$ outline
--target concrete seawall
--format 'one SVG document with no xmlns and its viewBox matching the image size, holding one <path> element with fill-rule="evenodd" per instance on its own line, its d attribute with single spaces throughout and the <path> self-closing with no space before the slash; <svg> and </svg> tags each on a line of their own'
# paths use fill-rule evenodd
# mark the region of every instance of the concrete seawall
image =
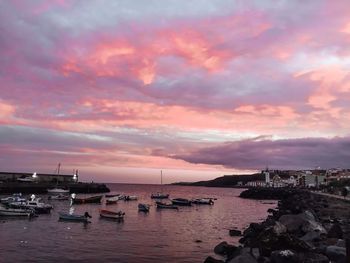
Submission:
<svg viewBox="0 0 350 263">
<path fill-rule="evenodd" d="M 29 183 L 10 182 L 6 183 L 0 183 L 0 194 L 10 194 L 15 193 L 32 194 L 30 193 L 37 194 L 43 194 L 47 193 L 47 189 L 58 187 L 61 188 L 69 189 L 71 193 L 99 193 L 110 192 L 109 188 L 104 184 L 94 183 L 64 183 L 57 185 L 53 183 Z"/>
</svg>

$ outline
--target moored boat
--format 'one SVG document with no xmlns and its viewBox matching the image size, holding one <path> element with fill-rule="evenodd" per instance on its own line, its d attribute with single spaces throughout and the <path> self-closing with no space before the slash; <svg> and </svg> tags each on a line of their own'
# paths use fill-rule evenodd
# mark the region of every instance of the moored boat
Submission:
<svg viewBox="0 0 350 263">
<path fill-rule="evenodd" d="M 120 195 L 108 198 L 105 199 L 106 203 L 106 205 L 116 204 L 119 200 L 120 199 L 119 196 Z"/>
<path fill-rule="evenodd" d="M 108 198 L 117 197 L 121 195 L 119 194 L 106 194 L 105 197 Z"/>
<path fill-rule="evenodd" d="M 35 215 L 35 214 L 34 210 L 30 209 L 26 209 L 10 208 L 0 208 L 0 216 L 5 217 L 31 217 Z"/>
<path fill-rule="evenodd" d="M 154 199 L 165 199 L 169 198 L 169 194 L 157 193 L 155 194 L 151 194 L 151 198 Z"/>
<path fill-rule="evenodd" d="M 100 217 L 103 218 L 118 220 L 123 220 L 125 215 L 125 213 L 121 211 L 119 211 L 117 212 L 105 209 L 101 209 L 100 212 Z"/>
<path fill-rule="evenodd" d="M 214 203 L 215 202 L 211 199 L 201 198 L 196 198 L 198 199 L 193 199 L 191 202 L 195 204 L 202 205 L 213 205 Z"/>
<path fill-rule="evenodd" d="M 92 218 L 91 217 L 86 211 L 84 215 L 68 214 L 67 213 L 59 212 L 59 220 L 64 221 L 80 222 L 89 223 L 88 218 Z"/>
<path fill-rule="evenodd" d="M 139 203 L 138 206 L 138 211 L 143 212 L 149 212 L 150 208 L 150 205 L 146 204 Z"/>
<path fill-rule="evenodd" d="M 31 200 L 24 202 L 13 202 L 8 204 L 9 207 L 12 208 L 29 209 L 33 209 L 36 213 L 41 214 L 50 213 L 50 212 L 53 207 L 52 205 L 41 202 L 41 198 L 35 198 L 34 194 L 31 198 Z"/>
<path fill-rule="evenodd" d="M 157 201 L 156 204 L 157 209 L 178 209 L 178 207 L 172 204 L 168 204 L 161 202 Z"/>
<path fill-rule="evenodd" d="M 70 190 L 59 188 L 55 188 L 51 189 L 47 189 L 47 192 L 50 194 L 67 194 L 71 191 Z"/>
<path fill-rule="evenodd" d="M 27 200 L 21 196 L 23 195 L 19 193 L 20 194 L 13 194 L 13 195 L 9 197 L 1 198 L 0 201 L 1 203 L 6 205 L 10 203 L 17 202 L 26 202 Z"/>
<path fill-rule="evenodd" d="M 69 195 L 57 194 L 59 195 L 53 195 L 48 197 L 48 200 L 69 200 Z"/>
<path fill-rule="evenodd" d="M 136 201 L 138 198 L 139 197 L 131 195 L 127 195 L 125 196 L 124 197 L 124 201 Z"/>
<path fill-rule="evenodd" d="M 103 196 L 101 195 L 97 196 L 93 196 L 84 198 L 77 198 L 73 193 L 72 195 L 72 202 L 73 204 L 77 204 L 94 203 L 101 203 L 101 200 Z"/>
<path fill-rule="evenodd" d="M 174 198 L 176 199 L 172 199 L 171 201 L 173 205 L 186 206 L 191 206 L 191 201 L 187 199 L 183 198 Z"/>
</svg>

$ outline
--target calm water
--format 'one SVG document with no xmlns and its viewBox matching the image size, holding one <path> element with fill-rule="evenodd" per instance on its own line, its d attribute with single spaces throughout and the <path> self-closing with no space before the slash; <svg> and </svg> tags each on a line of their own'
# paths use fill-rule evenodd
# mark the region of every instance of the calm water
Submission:
<svg viewBox="0 0 350 263">
<path fill-rule="evenodd" d="M 55 209 L 48 215 L 41 215 L 33 220 L 21 219 L 1 220 L 0 227 L 0 262 L 99 262 L 203 262 L 208 255 L 213 255 L 213 249 L 215 245 L 222 241 L 237 243 L 238 239 L 228 236 L 228 230 L 234 228 L 243 229 L 251 222 L 257 222 L 262 220 L 266 217 L 268 208 L 275 207 L 275 203 L 269 203 L 258 201 L 241 199 L 237 197 L 242 190 L 236 189 L 171 186 L 162 186 L 164 192 L 169 193 L 171 198 L 182 197 L 188 198 L 207 197 L 213 197 L 218 198 L 213 206 L 202 206 L 182 207 L 178 210 L 157 210 L 153 205 L 148 215 L 137 211 L 138 202 L 151 204 L 155 203 L 150 198 L 150 194 L 161 190 L 161 186 L 153 185 L 140 185 L 108 184 L 112 192 L 139 196 L 139 201 L 120 202 L 107 207 L 116 211 L 123 210 L 126 214 L 125 220 L 121 223 L 99 219 L 98 210 L 101 206 L 96 204 L 74 205 L 75 214 L 87 211 L 93 216 L 91 224 L 58 222 L 58 211 L 69 212 L 69 201 L 51 201 Z M 202 243 L 194 242 L 201 239 Z M 45 201 L 48 196 L 42 196 Z"/>
</svg>

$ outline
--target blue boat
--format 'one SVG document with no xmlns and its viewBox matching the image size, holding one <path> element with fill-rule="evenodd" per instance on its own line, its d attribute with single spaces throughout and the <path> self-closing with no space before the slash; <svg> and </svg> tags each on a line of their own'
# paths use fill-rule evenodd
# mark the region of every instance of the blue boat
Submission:
<svg viewBox="0 0 350 263">
<path fill-rule="evenodd" d="M 86 211 L 84 215 L 80 215 L 70 214 L 59 212 L 59 220 L 65 221 L 80 222 L 89 223 L 88 218 L 92 218 L 91 217 Z"/>
</svg>

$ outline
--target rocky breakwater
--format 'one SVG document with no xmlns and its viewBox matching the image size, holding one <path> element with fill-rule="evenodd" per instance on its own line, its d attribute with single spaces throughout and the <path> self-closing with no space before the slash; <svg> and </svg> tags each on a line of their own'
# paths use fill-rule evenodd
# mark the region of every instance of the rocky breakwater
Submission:
<svg viewBox="0 0 350 263">
<path fill-rule="evenodd" d="M 215 253 L 224 256 L 225 261 L 219 260 L 209 257 L 205 261 L 206 263 L 215 262 L 224 262 L 237 263 L 239 262 L 250 263 L 262 262 L 267 263 L 323 263 L 333 262 L 338 263 L 350 263 L 349 257 L 346 252 L 349 247 L 349 243 L 350 203 L 345 201 L 322 196 L 305 191 L 289 189 L 281 189 L 277 190 L 273 189 L 267 194 L 268 189 L 250 189 L 246 192 L 242 192 L 242 197 L 252 197 L 258 199 L 280 199 L 277 209 L 270 209 L 268 218 L 261 223 L 251 223 L 249 227 L 243 232 L 243 236 L 240 240 L 240 246 L 231 245 L 224 242 L 217 245 L 214 250 Z M 274 192 L 278 197 L 274 196 Z"/>
</svg>

